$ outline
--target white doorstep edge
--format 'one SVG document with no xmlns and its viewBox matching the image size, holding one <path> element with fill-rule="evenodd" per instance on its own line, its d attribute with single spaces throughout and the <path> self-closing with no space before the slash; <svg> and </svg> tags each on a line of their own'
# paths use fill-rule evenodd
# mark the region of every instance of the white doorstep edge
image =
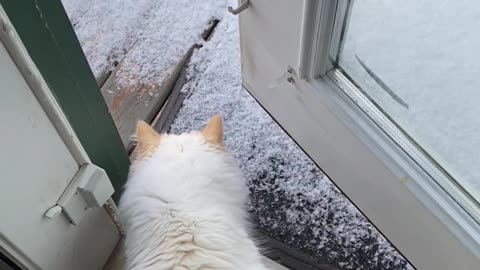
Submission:
<svg viewBox="0 0 480 270">
<path fill-rule="evenodd" d="M 265 264 L 269 269 L 274 270 L 287 270 L 289 269 L 285 267 L 270 259 L 266 257 L 264 257 L 264 260 Z"/>
</svg>

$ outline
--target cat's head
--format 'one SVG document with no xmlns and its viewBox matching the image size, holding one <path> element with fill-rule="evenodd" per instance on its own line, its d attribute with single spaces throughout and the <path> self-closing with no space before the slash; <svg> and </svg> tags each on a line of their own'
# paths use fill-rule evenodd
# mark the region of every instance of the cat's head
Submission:
<svg viewBox="0 0 480 270">
<path fill-rule="evenodd" d="M 223 133 L 223 121 L 221 116 L 217 114 L 211 118 L 203 130 L 199 131 L 193 131 L 179 135 L 163 134 L 158 133 L 149 125 L 143 121 L 138 122 L 135 136 L 137 141 L 137 147 L 135 151 L 134 161 L 140 161 L 154 155 L 156 151 L 160 150 L 160 145 L 164 143 L 166 139 L 169 145 L 175 144 L 184 148 L 190 146 L 194 146 L 194 144 L 205 144 L 209 147 L 205 147 L 206 150 L 210 150 L 215 149 L 220 150 L 224 150 Z M 179 149 L 184 151 L 190 149 Z M 199 150 L 197 146 L 195 150 Z"/>
<path fill-rule="evenodd" d="M 219 201 L 232 200 L 238 195 L 243 202 L 245 183 L 243 178 L 231 155 L 224 149 L 223 132 L 223 121 L 219 115 L 215 115 L 202 130 L 196 130 L 177 135 L 173 134 L 159 134 L 154 129 L 144 122 L 139 122 L 136 131 L 137 145 L 135 157 L 130 172 L 130 178 L 127 188 L 132 187 L 142 190 L 154 190 L 166 201 L 177 201 L 181 199 L 195 199 L 205 196 Z"/>
</svg>

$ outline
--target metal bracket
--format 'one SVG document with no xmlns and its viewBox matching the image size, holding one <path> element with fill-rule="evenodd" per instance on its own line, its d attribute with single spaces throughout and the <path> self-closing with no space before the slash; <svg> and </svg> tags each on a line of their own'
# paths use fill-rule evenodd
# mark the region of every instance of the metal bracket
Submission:
<svg viewBox="0 0 480 270">
<path fill-rule="evenodd" d="M 239 0 L 239 4 L 237 8 L 235 9 L 230 6 L 228 6 L 228 11 L 234 15 L 236 15 L 240 13 L 244 10 L 248 8 L 249 4 L 249 0 Z"/>
<path fill-rule="evenodd" d="M 51 208 L 46 212 L 45 216 L 49 218 L 54 218 L 63 212 L 70 220 L 72 224 L 79 225 L 82 218 L 90 208 L 95 208 L 102 207 L 109 198 L 110 198 L 114 191 L 113 187 L 105 171 L 93 164 L 83 164 L 67 188 L 60 198 L 56 205 Z"/>
</svg>

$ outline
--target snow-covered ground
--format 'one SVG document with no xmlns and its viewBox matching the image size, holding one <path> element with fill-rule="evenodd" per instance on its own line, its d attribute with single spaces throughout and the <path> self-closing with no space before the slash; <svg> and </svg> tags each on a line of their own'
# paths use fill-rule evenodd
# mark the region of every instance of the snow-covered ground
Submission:
<svg viewBox="0 0 480 270">
<path fill-rule="evenodd" d="M 107 71 L 112 71 L 117 63 L 122 63 L 116 75 L 117 82 L 121 85 L 127 86 L 140 83 L 147 84 L 159 84 L 171 75 L 175 66 L 193 44 L 197 42 L 211 19 L 215 17 L 221 17 L 222 11 L 226 8 L 227 0 L 205 1 L 177 0 L 164 0 L 160 1 L 148 0 L 137 0 L 133 1 L 119 0 L 61 0 L 73 25 L 93 72 L 96 77 Z"/>
<path fill-rule="evenodd" d="M 227 148 L 231 150 L 248 180 L 251 197 L 250 209 L 255 223 L 270 236 L 288 245 L 342 269 L 410 269 L 411 267 L 316 166 L 241 86 L 240 54 L 237 18 L 226 12 L 225 2 L 220 3 L 216 0 L 198 1 L 205 9 L 194 16 L 188 16 L 182 11 L 187 1 L 169 1 L 141 0 L 142 4 L 149 7 L 142 11 L 134 10 L 138 16 L 150 18 L 143 21 L 132 15 L 129 20 L 137 25 L 135 31 L 129 32 L 132 27 L 122 23 L 116 24 L 114 20 L 122 20 L 121 16 L 102 14 L 96 4 L 78 4 L 70 4 L 66 6 L 79 37 L 93 69 L 103 69 L 112 64 L 108 52 L 127 49 L 137 42 L 132 33 L 143 33 L 140 40 L 145 46 L 139 47 L 130 60 L 139 63 L 155 63 L 146 69 L 134 68 L 124 71 L 130 73 L 125 78 L 144 80 L 156 80 L 158 74 L 170 68 L 172 59 L 168 53 L 183 49 L 183 32 L 179 33 L 177 28 L 158 24 L 191 25 L 191 31 L 198 31 L 197 27 L 214 16 L 220 20 L 211 40 L 194 52 L 187 73 L 188 80 L 183 89 L 187 96 L 171 128 L 172 132 L 178 133 L 202 127 L 209 118 L 216 113 L 221 113 L 225 120 L 225 141 Z M 119 15 L 125 13 L 114 9 L 129 7 L 128 0 L 110 0 L 107 11 Z M 101 33 L 114 32 L 120 34 L 118 45 L 112 45 L 110 39 L 91 35 L 94 31 Z M 144 13 L 163 14 L 163 19 L 148 16 Z M 125 61 L 126 51 L 116 59 Z M 62 0 L 67 4 L 76 0 Z M 91 21 L 82 23 L 84 17 Z M 189 6 L 190 13 L 196 7 Z M 89 39 L 95 39 L 88 47 Z M 199 37 L 193 42 L 202 42 Z M 96 16 L 84 15 L 90 12 Z"/>
<path fill-rule="evenodd" d="M 480 31 L 480 5 L 471 1 L 432 0 L 426 1 L 407 0 L 401 2 L 392 0 L 366 0 L 354 2 L 353 10 L 340 64 L 369 95 L 415 140 L 480 202 L 480 158 L 480 108 L 478 104 L 480 96 Z M 370 68 L 404 103 L 396 101 L 370 77 L 360 63 L 356 56 Z"/>
</svg>

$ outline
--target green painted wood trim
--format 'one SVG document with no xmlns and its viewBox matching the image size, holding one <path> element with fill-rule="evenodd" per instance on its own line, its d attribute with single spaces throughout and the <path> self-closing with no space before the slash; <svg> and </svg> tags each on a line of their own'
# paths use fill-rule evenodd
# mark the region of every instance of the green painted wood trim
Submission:
<svg viewBox="0 0 480 270">
<path fill-rule="evenodd" d="M 120 137 L 92 73 L 82 49 L 60 0 L 0 0 L 1 4 L 22 40 L 28 52 L 40 71 L 55 96 L 70 122 L 78 137 L 93 163 L 105 169 L 111 180 L 116 191 L 113 197 L 116 202 L 119 198 L 121 190 L 127 178 L 129 163 L 129 158 L 124 148 Z"/>
</svg>

